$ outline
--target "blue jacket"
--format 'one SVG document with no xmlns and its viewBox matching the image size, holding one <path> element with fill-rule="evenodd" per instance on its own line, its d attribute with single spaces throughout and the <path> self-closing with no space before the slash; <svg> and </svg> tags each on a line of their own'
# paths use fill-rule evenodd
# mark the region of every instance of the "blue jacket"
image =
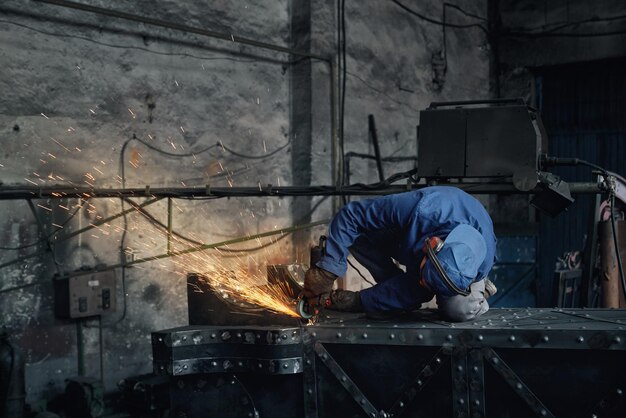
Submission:
<svg viewBox="0 0 626 418">
<path fill-rule="evenodd" d="M 366 311 L 397 309 L 411 309 L 432 298 L 432 294 L 419 286 L 419 266 L 424 254 L 422 250 L 426 237 L 437 236 L 444 239 L 453 228 L 460 224 L 467 224 L 478 230 L 486 241 L 487 255 L 479 268 L 477 280 L 485 278 L 495 262 L 496 240 L 491 219 L 482 204 L 470 195 L 455 187 L 434 186 L 415 191 L 352 202 L 341 209 L 330 224 L 326 245 L 326 253 L 316 265 L 341 277 L 346 274 L 348 252 L 358 239 L 359 249 L 360 253 L 379 253 L 372 260 L 380 259 L 380 255 L 396 260 L 406 267 L 406 273 L 397 270 L 392 277 L 374 277 L 378 284 L 361 292 L 361 300 Z"/>
</svg>

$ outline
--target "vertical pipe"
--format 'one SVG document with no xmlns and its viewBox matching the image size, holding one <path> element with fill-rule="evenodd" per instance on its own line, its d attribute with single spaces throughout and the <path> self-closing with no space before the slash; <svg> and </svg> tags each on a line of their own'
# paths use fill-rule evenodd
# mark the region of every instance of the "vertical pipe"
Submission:
<svg viewBox="0 0 626 418">
<path fill-rule="evenodd" d="M 599 235 L 601 270 L 600 268 L 601 303 L 600 307 L 605 308 L 618 308 L 626 306 L 622 294 L 616 255 L 613 239 L 610 221 L 601 221 L 598 230 Z M 624 222 L 617 222 L 617 232 L 620 238 L 624 238 Z M 623 247 L 620 247 L 620 252 L 623 256 Z"/>
<path fill-rule="evenodd" d="M 172 231 L 173 227 L 172 222 L 172 198 L 168 198 L 167 200 L 168 204 L 167 208 L 168 220 L 167 227 L 168 225 L 167 246 L 167 253 L 169 254 L 171 253 L 172 235 Z"/>
<path fill-rule="evenodd" d="M 84 350 L 83 335 L 82 322 L 81 318 L 76 320 L 77 344 L 77 360 L 78 376 L 84 376 L 85 372 L 84 359 Z"/>
<path fill-rule="evenodd" d="M 385 179 L 382 164 L 382 160 L 379 145 L 375 122 L 374 115 L 370 114 L 368 117 L 369 132 L 373 142 L 374 150 L 377 166 L 379 178 L 379 182 L 383 182 Z"/>
<path fill-rule="evenodd" d="M 330 85 L 330 105 L 331 127 L 331 156 L 332 178 L 332 182 L 336 187 L 340 186 L 339 180 L 340 180 L 338 161 L 338 145 L 337 122 L 337 114 L 336 116 L 337 108 L 336 104 L 337 102 L 337 85 L 336 62 L 334 58 L 329 61 Z M 333 198 L 333 213 L 335 213 L 339 210 L 341 198 L 337 196 Z"/>
</svg>

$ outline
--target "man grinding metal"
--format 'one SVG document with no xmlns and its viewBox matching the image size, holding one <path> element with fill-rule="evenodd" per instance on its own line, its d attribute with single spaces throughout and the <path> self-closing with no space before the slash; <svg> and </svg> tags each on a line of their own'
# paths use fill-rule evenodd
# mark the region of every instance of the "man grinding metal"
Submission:
<svg viewBox="0 0 626 418">
<path fill-rule="evenodd" d="M 391 315 L 416 309 L 436 295 L 439 309 L 444 317 L 452 322 L 470 320 L 488 311 L 487 298 L 496 292 L 496 287 L 486 278 L 495 261 L 496 243 L 492 222 L 486 210 L 478 200 L 455 187 L 434 186 L 411 192 L 352 202 L 341 209 L 330 223 L 325 252 L 320 260 L 308 270 L 305 276 L 303 295 L 311 306 L 324 305 L 330 309 L 352 312 L 366 312 L 374 317 Z M 370 272 L 376 282 L 376 286 L 357 292 L 332 288 L 334 281 L 346 273 L 348 252 Z"/>
</svg>

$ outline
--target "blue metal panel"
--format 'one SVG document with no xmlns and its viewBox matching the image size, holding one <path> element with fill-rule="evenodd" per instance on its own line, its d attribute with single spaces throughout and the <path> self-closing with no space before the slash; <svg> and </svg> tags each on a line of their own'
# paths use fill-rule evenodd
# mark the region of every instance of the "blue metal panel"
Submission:
<svg viewBox="0 0 626 418">
<path fill-rule="evenodd" d="M 549 138 L 547 149 L 550 155 L 561 157 L 578 157 L 621 174 L 626 173 L 625 143 L 626 131 L 626 60 L 596 62 L 541 69 L 536 80 L 538 103 Z M 538 303 L 540 307 L 554 305 L 553 295 L 554 289 L 553 276 L 557 257 L 567 251 L 583 249 L 588 226 L 592 218 L 593 197 L 589 196 L 575 196 L 576 201 L 568 210 L 554 219 L 540 216 Z M 594 180 L 594 176 L 588 167 L 558 167 L 551 171 L 569 182 Z"/>
<path fill-rule="evenodd" d="M 494 266 L 489 276 L 490 280 L 498 287 L 498 293 L 488 301 L 491 307 L 530 307 L 536 306 L 535 288 L 534 287 L 537 267 L 536 262 L 536 236 L 499 236 L 496 250 L 497 262 Z"/>
</svg>

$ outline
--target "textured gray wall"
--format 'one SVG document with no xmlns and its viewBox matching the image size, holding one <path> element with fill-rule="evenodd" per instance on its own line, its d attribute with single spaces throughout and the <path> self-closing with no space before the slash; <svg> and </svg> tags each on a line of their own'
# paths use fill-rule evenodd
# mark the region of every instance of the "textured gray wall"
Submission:
<svg viewBox="0 0 626 418">
<path fill-rule="evenodd" d="M 5 184 L 69 184 L 120 187 L 120 149 L 133 135 L 172 153 L 196 152 L 222 141 L 227 147 L 249 155 L 262 155 L 290 143 L 278 154 L 262 159 L 243 159 L 219 147 L 187 158 L 173 158 L 158 154 L 136 141 L 129 142 L 124 159 L 127 186 L 228 186 L 284 185 L 332 183 L 328 66 L 313 60 L 295 73 L 283 55 L 236 44 L 27 1 L 5 0 L 0 6 L 0 133 L 3 146 L 0 161 L 0 180 Z M 374 152 L 367 138 L 367 115 L 375 114 L 383 156 L 415 156 L 418 112 L 431 101 L 489 97 L 489 46 L 483 33 L 475 29 L 447 29 L 447 64 L 442 71 L 442 27 L 420 21 L 391 2 L 346 3 L 347 71 L 345 117 L 345 151 Z M 121 219 L 106 226 L 55 245 L 53 252 L 0 269 L 0 313 L 26 355 L 29 401 L 58 392 L 65 377 L 77 374 L 75 323 L 54 319 L 51 280 L 54 273 L 120 262 Z M 114 2 L 83 0 L 90 4 L 284 45 L 292 45 L 323 55 L 336 55 L 336 2 L 328 0 L 313 2 L 308 13 L 302 13 L 303 2 L 198 1 L 130 0 Z M 121 311 L 103 319 L 105 381 L 108 391 L 123 377 L 151 371 L 150 331 L 186 324 L 186 292 L 182 269 L 165 260 L 127 269 L 127 314 L 120 322 Z M 175 201 L 174 229 L 209 243 L 290 225 L 319 200 L 236 198 L 211 201 Z M 21 200 L 0 202 L 2 247 L 17 247 L 38 241 L 40 232 L 27 204 Z M 266 262 L 306 261 L 305 234 L 294 249 L 289 238 L 265 251 L 245 254 L 242 260 L 226 258 L 223 263 L 244 263 L 250 270 L 263 269 Z M 137 214 L 131 214 L 126 242 L 138 258 L 165 252 L 166 239 Z M 74 231 L 121 210 L 118 199 L 91 199 L 64 227 L 62 233 Z M 79 202 L 75 199 L 33 200 L 48 235 L 60 228 Z M 85 332 L 87 375 L 99 375 L 97 326 L 91 320 Z M 376 182 L 375 163 L 353 161 L 352 182 Z M 441 19 L 442 1 L 434 0 L 409 5 L 426 15 Z M 30 248 L 0 251 L 0 264 L 46 247 L 42 242 Z M 457 3 L 477 15 L 486 16 L 486 1 L 463 0 Z M 331 199 L 327 199 L 311 217 L 314 221 L 332 215 Z M 165 202 L 148 207 L 151 213 L 165 223 Z M 411 168 L 409 164 L 385 164 L 386 175 Z M 449 20 L 468 24 L 473 19 L 450 11 Z M 310 24 L 310 40 L 291 24 Z M 300 105 L 311 109 L 302 116 Z"/>
</svg>

